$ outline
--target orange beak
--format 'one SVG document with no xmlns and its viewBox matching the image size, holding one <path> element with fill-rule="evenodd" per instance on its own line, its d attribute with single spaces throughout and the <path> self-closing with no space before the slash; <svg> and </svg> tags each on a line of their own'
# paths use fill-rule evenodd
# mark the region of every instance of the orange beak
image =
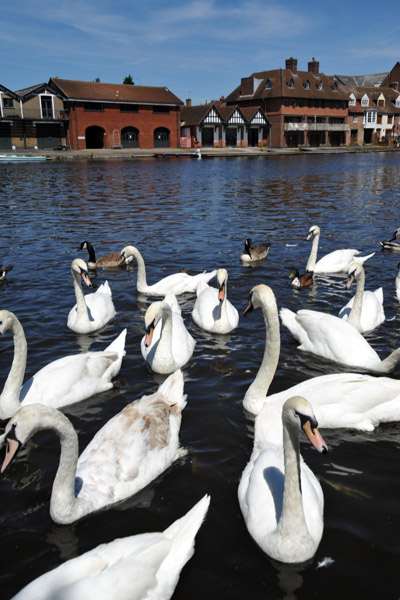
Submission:
<svg viewBox="0 0 400 600">
<path fill-rule="evenodd" d="M 325 454 L 328 450 L 327 446 L 322 437 L 317 427 L 312 429 L 310 421 L 308 421 L 303 425 L 303 429 L 308 438 L 317 451 Z"/>
</svg>

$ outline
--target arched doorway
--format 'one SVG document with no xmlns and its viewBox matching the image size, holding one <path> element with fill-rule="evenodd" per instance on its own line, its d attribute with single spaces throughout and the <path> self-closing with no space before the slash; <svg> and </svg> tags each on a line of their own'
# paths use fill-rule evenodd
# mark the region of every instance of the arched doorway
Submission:
<svg viewBox="0 0 400 600">
<path fill-rule="evenodd" d="M 133 127 L 126 127 L 122 129 L 121 136 L 122 148 L 138 148 L 139 146 L 138 142 L 139 134 L 138 130 Z"/>
<path fill-rule="evenodd" d="M 100 149 L 104 147 L 104 136 L 105 132 L 104 129 L 98 126 L 90 126 L 85 130 L 86 148 L 89 149 Z"/>
<path fill-rule="evenodd" d="M 154 147 L 157 148 L 164 148 L 169 147 L 169 130 L 165 128 L 157 128 L 154 132 Z"/>
</svg>

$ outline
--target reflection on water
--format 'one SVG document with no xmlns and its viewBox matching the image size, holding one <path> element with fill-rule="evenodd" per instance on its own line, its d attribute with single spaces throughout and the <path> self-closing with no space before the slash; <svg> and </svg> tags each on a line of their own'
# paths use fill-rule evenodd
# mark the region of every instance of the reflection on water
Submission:
<svg viewBox="0 0 400 600">
<path fill-rule="evenodd" d="M 0 263 L 14 263 L 14 269 L 0 285 L 0 307 L 15 311 L 24 327 L 28 343 L 27 377 L 58 356 L 104 348 L 127 326 L 127 353 L 114 389 L 65 410 L 78 433 L 81 452 L 102 425 L 132 400 L 155 390 L 164 378 L 151 372 L 141 356 L 140 341 L 144 334 L 143 316 L 152 299 L 136 293 L 136 264 L 124 269 L 99 270 L 92 275 L 96 286 L 108 279 L 118 315 L 101 331 L 87 336 L 74 335 L 66 326 L 68 312 L 75 302 L 70 267 L 82 240 L 91 240 L 98 256 L 134 244 L 143 255 L 150 284 L 185 267 L 190 274 L 225 266 L 229 273 L 229 299 L 242 315 L 252 286 L 262 282 L 273 287 L 279 307 L 310 308 L 337 314 L 355 292 L 344 288 L 346 277 L 316 277 L 311 287 L 295 291 L 288 280 L 292 265 L 303 273 L 312 245 L 305 240 L 310 225 L 321 226 L 319 256 L 337 248 L 352 247 L 376 255 L 366 263 L 366 289 L 383 287 L 386 322 L 365 337 L 383 358 L 399 345 L 400 305 L 395 293 L 398 255 L 380 251 L 379 240 L 386 240 L 399 225 L 398 153 L 365 155 L 307 156 L 189 161 L 159 161 L 151 159 L 130 162 L 20 165 L 0 165 L 2 224 Z M 241 322 L 230 335 L 217 337 L 200 330 L 190 319 L 195 297 L 189 295 L 178 298 L 185 322 L 197 342 L 193 358 L 184 370 L 186 401 L 180 437 L 187 455 L 135 497 L 65 528 L 54 524 L 49 517 L 49 499 L 59 457 L 59 441 L 52 432 L 40 432 L 26 446 L 0 482 L 0 542 L 4 550 L 0 571 L 2 597 L 8 598 L 37 575 L 102 543 L 130 534 L 164 529 L 208 492 L 212 496 L 209 514 L 197 537 L 195 555 L 182 572 L 174 600 L 299 598 L 382 597 L 382 581 L 385 598 L 398 598 L 400 502 L 400 424 L 386 424 L 373 433 L 324 430 L 323 435 L 331 450 L 322 461 L 307 444 L 301 444 L 302 456 L 321 481 L 325 497 L 325 531 L 315 558 L 296 568 L 278 564 L 266 557 L 248 534 L 237 501 L 237 484 L 253 448 L 253 417 L 243 410 L 242 399 L 257 371 L 264 351 L 265 327 L 261 312 Z M 282 329 L 280 362 L 269 392 L 281 391 L 307 378 L 341 368 L 299 352 L 287 329 Z M 238 259 L 248 236 L 255 244 L 271 242 L 268 259 L 257 265 L 246 266 Z M 4 384 L 13 356 L 12 337 L 7 333 L 0 342 L 0 385 Z"/>
</svg>

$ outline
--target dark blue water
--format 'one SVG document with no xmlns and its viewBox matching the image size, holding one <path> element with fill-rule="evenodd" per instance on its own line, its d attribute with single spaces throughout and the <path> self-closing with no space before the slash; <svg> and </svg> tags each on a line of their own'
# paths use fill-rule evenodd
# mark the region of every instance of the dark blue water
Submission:
<svg viewBox="0 0 400 600">
<path fill-rule="evenodd" d="M 345 290 L 343 278 L 319 278 L 311 289 L 295 292 L 287 279 L 292 265 L 304 270 L 311 245 L 304 240 L 311 224 L 321 226 L 320 255 L 340 247 L 356 247 L 364 253 L 377 252 L 366 267 L 366 289 L 383 286 L 386 322 L 367 337 L 382 358 L 399 345 L 400 308 L 394 282 L 400 255 L 381 252 L 378 241 L 388 239 L 400 224 L 400 153 L 363 155 L 307 156 L 189 161 L 158 161 L 154 159 L 116 163 L 0 165 L 1 245 L 0 264 L 14 263 L 14 269 L 0 286 L 0 307 L 14 311 L 23 324 L 28 342 L 27 378 L 54 358 L 83 350 L 104 348 L 124 327 L 128 327 L 127 352 L 113 390 L 64 410 L 77 428 L 82 450 L 101 426 L 129 402 L 156 389 L 162 378 L 147 370 L 139 350 L 147 301 L 136 297 L 136 269 L 97 271 L 96 285 L 108 278 L 118 314 L 106 328 L 89 336 L 77 336 L 66 327 L 67 313 L 75 302 L 69 264 L 76 256 L 81 241 L 90 240 L 99 255 L 120 249 L 128 243 L 137 246 L 145 259 L 149 283 L 185 267 L 191 274 L 224 266 L 229 272 L 228 296 L 241 313 L 246 306 L 250 288 L 261 282 L 273 287 L 279 306 L 316 308 L 336 314 L 356 290 Z M 58 438 L 46 431 L 35 436 L 0 480 L 0 597 L 7 599 L 38 575 L 104 542 L 135 533 L 165 529 L 206 493 L 212 496 L 208 516 L 198 535 L 194 556 L 181 573 L 174 600 L 231 599 L 327 598 L 350 597 L 397 599 L 400 595 L 398 568 L 400 556 L 400 424 L 387 424 L 369 435 L 346 430 L 321 431 L 331 451 L 321 458 L 304 440 L 301 447 L 304 458 L 321 481 L 325 499 L 325 531 L 317 553 L 309 563 L 296 568 L 275 564 L 259 549 L 248 534 L 237 501 L 237 485 L 252 450 L 253 420 L 242 410 L 243 395 L 256 374 L 264 350 L 265 332 L 261 311 L 252 314 L 229 336 L 216 337 L 202 332 L 189 320 L 194 297 L 180 299 L 186 323 L 197 342 L 192 360 L 184 371 L 188 402 L 183 414 L 180 440 L 189 453 L 143 491 L 123 503 L 66 527 L 54 524 L 49 517 L 49 498 L 59 456 Z M 288 331 L 282 328 L 281 359 L 270 393 L 286 388 L 306 378 L 331 371 L 333 366 L 300 354 Z M 256 243 L 271 242 L 270 257 L 256 268 L 244 267 L 238 258 L 248 236 Z M 12 337 L 8 333 L 0 342 L 0 386 L 6 378 L 13 356 Z M 317 566 L 326 556 L 334 561 L 324 567 Z"/>
</svg>

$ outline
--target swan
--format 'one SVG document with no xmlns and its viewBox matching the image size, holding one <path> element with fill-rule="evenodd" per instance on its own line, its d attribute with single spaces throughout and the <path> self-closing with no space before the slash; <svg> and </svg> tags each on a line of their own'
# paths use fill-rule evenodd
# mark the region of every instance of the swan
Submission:
<svg viewBox="0 0 400 600">
<path fill-rule="evenodd" d="M 356 263 L 352 263 L 349 268 L 348 274 L 349 278 L 345 286 L 349 289 L 355 278 L 357 282 L 356 295 L 339 311 L 339 316 L 355 327 L 361 334 L 374 329 L 385 321 L 385 315 L 383 307 L 383 291 L 382 287 L 373 291 L 364 291 L 365 277 L 365 273 L 363 265 Z"/>
<path fill-rule="evenodd" d="M 84 296 L 80 280 L 81 276 L 87 286 L 91 287 L 92 285 L 88 275 L 87 264 L 81 259 L 78 258 L 72 261 L 71 270 L 76 299 L 76 303 L 68 314 L 67 325 L 71 330 L 77 333 L 89 333 L 100 329 L 112 319 L 116 313 L 112 298 L 111 290 L 107 281 L 99 286 L 96 292 Z"/>
<path fill-rule="evenodd" d="M 164 296 L 171 289 L 176 296 L 185 293 L 195 293 L 199 281 L 203 280 L 207 282 L 216 275 L 217 271 L 208 272 L 204 272 L 193 276 L 183 272 L 172 274 L 160 280 L 156 283 L 152 285 L 147 285 L 145 264 L 143 258 L 138 250 L 133 246 L 125 246 L 120 253 L 121 258 L 126 260 L 131 257 L 135 258 L 137 262 L 137 291 L 148 296 Z"/>
<path fill-rule="evenodd" d="M 254 448 L 250 459 L 242 474 L 238 490 L 238 496 L 240 507 L 250 534 L 265 553 L 272 558 L 287 563 L 300 563 L 312 558 L 318 548 L 323 532 L 323 516 L 324 498 L 320 483 L 314 474 L 302 459 L 299 449 L 299 440 L 301 429 L 305 432 L 314 447 L 321 453 L 327 453 L 327 447 L 317 428 L 317 422 L 310 403 L 300 395 L 287 399 L 283 405 L 281 418 L 272 418 L 267 406 L 258 416 L 256 422 Z M 271 431 L 271 427 L 283 427 L 283 444 L 276 444 L 268 436 L 260 435 L 261 428 L 257 427 L 261 419 L 268 420 L 267 431 Z"/>
<path fill-rule="evenodd" d="M 79 402 L 101 392 L 109 390 L 113 387 L 112 379 L 118 375 L 125 352 L 126 329 L 104 350 L 71 355 L 60 358 L 46 365 L 22 385 L 24 376 L 27 358 L 27 344 L 22 325 L 14 314 L 6 310 L 0 310 L 0 333 L 4 334 L 8 330 L 12 332 L 14 340 L 14 356 L 11 368 L 0 397 L 0 419 L 8 419 L 22 406 L 34 403 L 45 404 L 54 408 L 58 408 Z"/>
<path fill-rule="evenodd" d="M 13 269 L 13 265 L 9 265 L 2 267 L 4 266 L 0 265 L 0 281 L 3 280 L 7 276 L 8 272 L 12 270 Z"/>
<path fill-rule="evenodd" d="M 87 241 L 85 241 L 80 244 L 78 251 L 84 249 L 88 249 L 89 259 L 87 263 L 88 267 L 92 269 L 100 268 L 123 267 L 127 265 L 132 259 L 125 260 L 121 261 L 120 254 L 119 252 L 110 253 L 103 255 L 96 260 L 95 250 L 92 244 Z"/>
<path fill-rule="evenodd" d="M 153 371 L 162 374 L 168 374 L 185 365 L 190 359 L 194 351 L 195 341 L 186 328 L 179 305 L 171 289 L 163 300 L 154 302 L 149 306 L 145 314 L 145 334 L 141 341 L 141 352 L 144 359 Z"/>
<path fill-rule="evenodd" d="M 253 287 L 250 293 L 248 306 L 244 312 L 245 316 L 251 313 L 253 309 L 262 308 L 267 334 L 262 362 L 254 380 L 246 391 L 243 402 L 244 409 L 257 416 L 265 404 L 280 413 L 283 403 L 290 397 L 296 395 L 304 396 L 312 405 L 320 428 L 351 428 L 364 431 L 372 431 L 382 422 L 400 421 L 400 381 L 387 377 L 379 377 L 351 372 L 330 374 L 311 378 L 283 391 L 267 396 L 279 361 L 280 345 L 280 338 L 278 310 L 275 297 L 271 288 L 263 284 Z"/>
<path fill-rule="evenodd" d="M 399 262 L 397 268 L 398 270 L 395 281 L 396 291 L 396 295 L 399 301 L 400 301 L 400 264 Z"/>
<path fill-rule="evenodd" d="M 226 269 L 220 268 L 217 272 L 218 289 L 214 288 L 203 282 L 199 283 L 196 292 L 197 296 L 192 313 L 193 320 L 198 326 L 207 331 L 214 333 L 226 334 L 230 332 L 238 326 L 239 320 L 239 314 L 237 310 L 227 298 L 227 287 L 228 273 Z"/>
<path fill-rule="evenodd" d="M 291 286 L 297 289 L 311 285 L 312 285 L 313 281 L 313 272 L 306 271 L 304 274 L 300 275 L 298 269 L 292 266 L 292 270 L 289 276 L 290 279 L 292 279 Z"/>
<path fill-rule="evenodd" d="M 313 239 L 312 247 L 306 267 L 306 271 L 312 271 L 316 274 L 320 274 L 347 273 L 349 267 L 351 262 L 357 262 L 361 263 L 365 262 L 368 258 L 372 257 L 375 253 L 358 258 L 359 250 L 351 249 L 342 249 L 334 251 L 324 256 L 317 262 L 317 256 L 320 234 L 320 228 L 315 225 L 310 227 L 309 232 L 307 236 L 307 240 Z"/>
<path fill-rule="evenodd" d="M 54 430 L 60 439 L 61 451 L 59 465 L 53 485 L 50 503 L 50 516 L 58 524 L 69 524 L 89 514 L 132 496 L 156 478 L 178 458 L 187 452 L 179 447 L 179 433 L 182 411 L 186 403 L 186 398 L 183 393 L 183 374 L 178 370 L 173 374 L 153 393 L 130 403 L 119 413 L 112 418 L 98 431 L 78 459 L 78 437 L 69 419 L 57 409 L 38 404 L 21 407 L 8 423 L 4 434 L 0 437 L 1 444 L 7 441 L 7 448 L 1 471 L 5 472 L 20 446 L 39 430 L 48 429 Z"/>
<path fill-rule="evenodd" d="M 266 258 L 268 254 L 270 247 L 270 243 L 262 245 L 253 246 L 252 241 L 249 237 L 245 242 L 244 252 L 241 253 L 240 258 L 243 262 L 253 262 L 260 261 Z"/>
<path fill-rule="evenodd" d="M 168 600 L 172 595 L 178 582 L 181 570 L 194 553 L 195 537 L 205 518 L 211 498 L 206 495 L 183 516 L 162 532 L 142 533 L 119 539 L 99 546 L 75 558 L 69 560 L 52 570 L 42 575 L 27 585 L 15 596 L 13 600 L 34 600 L 56 598 L 60 600 L 75 600 L 79 598 L 87 600 L 97 600 L 104 598 L 111 600 Z"/>
<path fill-rule="evenodd" d="M 389 240 L 385 242 L 379 242 L 381 245 L 383 250 L 386 250 L 394 252 L 400 251 L 400 228 L 397 228 L 393 235 L 393 237 Z"/>
<path fill-rule="evenodd" d="M 379 356 L 359 331 L 348 322 L 338 317 L 318 311 L 303 309 L 295 312 L 282 307 L 280 314 L 283 325 L 288 328 L 293 337 L 299 342 L 298 349 L 320 356 L 337 363 L 355 368 L 363 369 L 380 373 L 390 373 L 400 361 L 400 347 L 382 361 Z"/>
</svg>

